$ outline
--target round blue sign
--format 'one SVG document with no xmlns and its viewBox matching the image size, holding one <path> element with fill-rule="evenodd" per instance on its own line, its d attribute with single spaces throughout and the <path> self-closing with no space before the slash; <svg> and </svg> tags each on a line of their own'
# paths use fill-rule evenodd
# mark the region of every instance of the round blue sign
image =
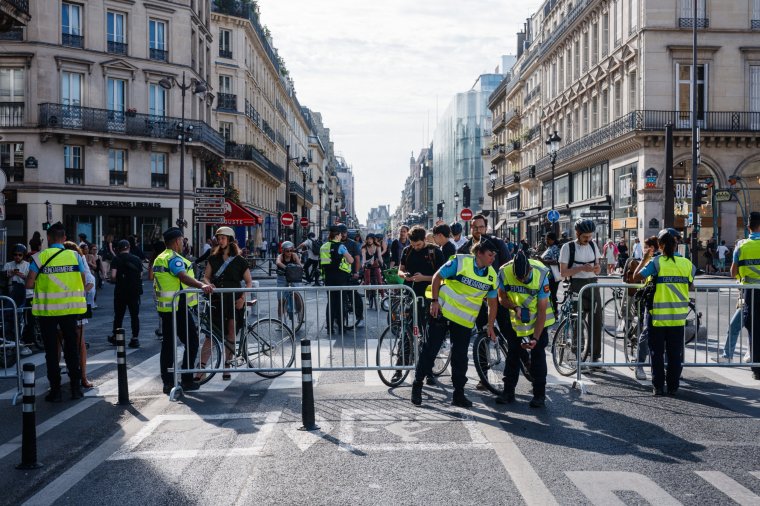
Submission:
<svg viewBox="0 0 760 506">
<path fill-rule="evenodd" d="M 560 218 L 560 214 L 559 211 L 555 210 L 550 210 L 547 214 L 547 218 L 549 222 L 554 223 L 558 222 Z"/>
</svg>

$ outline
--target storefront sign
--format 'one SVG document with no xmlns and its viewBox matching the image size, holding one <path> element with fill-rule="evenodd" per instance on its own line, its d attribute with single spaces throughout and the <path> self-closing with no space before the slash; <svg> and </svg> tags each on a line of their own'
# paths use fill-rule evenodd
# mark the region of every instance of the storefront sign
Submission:
<svg viewBox="0 0 760 506">
<path fill-rule="evenodd" d="M 26 158 L 25 163 L 25 168 L 33 169 L 37 169 L 38 167 L 38 160 L 34 157 L 30 156 Z"/>
<path fill-rule="evenodd" d="M 715 191 L 714 196 L 716 202 L 724 202 L 729 201 L 732 199 L 733 195 L 732 191 L 728 190 L 719 190 Z"/>
<path fill-rule="evenodd" d="M 220 187 L 195 187 L 195 193 L 199 195 L 214 195 L 223 196 L 225 192 L 225 189 Z"/>
<path fill-rule="evenodd" d="M 161 204 L 158 202 L 141 202 L 119 201 L 89 200 L 77 200 L 76 205 L 80 207 L 95 207 L 118 208 L 134 208 L 138 209 L 151 208 L 161 208 Z"/>
<path fill-rule="evenodd" d="M 652 218 L 649 222 L 649 224 L 648 224 L 650 229 L 659 229 L 659 222 L 656 218 Z"/>
<path fill-rule="evenodd" d="M 658 177 L 658 171 L 654 168 L 649 168 L 645 173 L 645 189 L 652 189 L 656 188 L 657 181 Z"/>
</svg>

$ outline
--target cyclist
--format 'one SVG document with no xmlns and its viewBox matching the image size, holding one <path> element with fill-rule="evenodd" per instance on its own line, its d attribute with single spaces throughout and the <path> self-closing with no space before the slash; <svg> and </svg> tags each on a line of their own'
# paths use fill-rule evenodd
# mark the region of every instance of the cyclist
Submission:
<svg viewBox="0 0 760 506">
<path fill-rule="evenodd" d="M 574 293 L 578 293 L 587 284 L 596 283 L 601 270 L 600 263 L 600 252 L 593 239 L 593 234 L 596 228 L 595 223 L 589 219 L 579 219 L 575 224 L 576 240 L 565 243 L 562 247 L 559 255 L 560 275 L 564 278 L 570 278 L 570 290 Z M 582 307 L 586 309 L 584 318 L 591 319 L 590 325 L 592 336 L 592 362 L 599 362 L 602 351 L 602 300 L 598 287 L 583 293 Z"/>
<path fill-rule="evenodd" d="M 450 240 L 451 234 L 451 228 L 446 224 L 441 224 L 433 227 L 433 237 L 436 244 L 440 249 L 446 261 L 456 254 L 456 248 Z"/>
<path fill-rule="evenodd" d="M 457 251 L 468 241 L 467 237 L 463 235 L 463 228 L 461 224 L 457 222 L 453 222 L 450 226 L 451 236 L 450 241 L 454 246 Z"/>
<path fill-rule="evenodd" d="M 740 279 L 741 283 L 753 285 L 760 283 L 760 269 L 757 264 L 760 260 L 760 212 L 752 211 L 749 218 L 750 237 L 734 250 L 733 260 L 730 270 L 732 276 Z M 755 364 L 760 362 L 760 325 L 757 321 L 760 310 L 760 293 L 756 290 L 746 290 L 743 312 L 743 322 L 749 333 L 750 337 L 751 361 Z M 760 380 L 760 367 L 752 367 L 752 371 L 754 380 Z"/>
<path fill-rule="evenodd" d="M 640 281 L 649 276 L 654 276 L 655 288 L 650 313 L 651 317 L 648 322 L 650 355 L 652 367 L 653 392 L 655 396 L 675 395 L 678 390 L 682 369 L 684 328 L 689 308 L 689 291 L 696 273 L 696 267 L 687 259 L 682 257 L 676 253 L 677 243 L 675 238 L 667 228 L 658 233 L 658 241 L 662 254 L 650 260 L 649 250 L 634 274 L 634 280 Z M 665 373 L 664 354 L 667 354 L 668 365 Z"/>
<path fill-rule="evenodd" d="M 277 257 L 275 262 L 276 266 L 277 282 L 277 287 L 287 287 L 288 283 L 285 272 L 288 265 L 293 265 L 302 266 L 299 256 L 295 251 L 294 243 L 290 241 L 284 241 L 281 246 L 282 251 Z M 292 306 L 293 300 L 291 292 L 284 291 L 280 292 L 278 308 L 278 315 L 281 319 L 285 314 L 294 310 Z M 289 305 L 292 307 L 287 307 Z"/>
<path fill-rule="evenodd" d="M 337 225 L 332 225 L 329 229 L 328 241 L 323 244 L 320 250 L 320 262 L 325 286 L 344 286 L 348 283 L 351 273 L 351 266 L 354 260 L 345 245 L 341 244 L 341 228 Z M 343 323 L 341 312 L 341 290 L 329 291 L 329 299 L 326 309 L 326 320 L 328 333 L 332 333 L 337 330 L 342 333 Z M 337 320 L 337 329 L 335 326 Z"/>
<path fill-rule="evenodd" d="M 487 334 L 495 342 L 497 338 L 494 329 L 497 307 L 497 276 L 492 264 L 497 254 L 498 247 L 490 240 L 483 240 L 473 247 L 472 255 L 457 255 L 442 266 L 433 276 L 431 290 L 430 316 L 434 319 L 441 318 L 436 324 L 429 325 L 428 338 L 423 345 L 415 372 L 415 380 L 412 386 L 411 402 L 415 405 L 421 405 L 424 375 L 430 370 L 435 359 L 436 350 L 440 347 L 447 326 L 452 344 L 451 362 L 454 390 L 452 405 L 467 408 L 472 407 L 472 402 L 465 397 L 464 388 L 467 380 L 468 352 L 470 337 L 480 310 L 483 299 L 488 299 L 488 313 Z M 445 278 L 446 284 L 441 284 Z"/>
<path fill-rule="evenodd" d="M 364 267 L 364 282 L 366 285 L 382 283 L 381 267 L 382 263 L 382 247 L 375 243 L 375 235 L 369 232 L 366 236 L 363 246 L 361 247 L 362 257 L 362 264 Z"/>
<path fill-rule="evenodd" d="M 351 284 L 358 285 L 360 281 L 361 257 L 361 245 L 348 237 L 348 230 L 345 224 L 338 224 L 341 232 L 341 240 L 354 260 L 352 263 L 352 274 L 350 278 Z M 353 310 L 356 317 L 355 328 L 359 328 L 364 327 L 364 306 L 362 298 L 357 290 L 353 294 Z"/>
<path fill-rule="evenodd" d="M 319 250 L 315 249 L 313 244 L 316 240 L 315 232 L 310 232 L 305 240 L 300 244 L 299 244 L 297 249 L 306 257 L 306 261 L 304 267 L 307 282 L 313 283 L 317 287 L 319 283 L 319 255 L 314 252 Z"/>
<path fill-rule="evenodd" d="M 520 373 L 519 355 L 522 349 L 530 352 L 530 370 L 533 381 L 533 397 L 529 405 L 536 408 L 545 406 L 545 396 L 547 369 L 545 351 L 548 341 L 547 328 L 554 323 L 554 313 L 549 302 L 551 291 L 549 281 L 550 271 L 537 260 L 529 260 L 523 252 L 518 252 L 514 259 L 499 270 L 499 303 L 510 312 L 510 325 L 504 331 L 508 346 L 507 360 L 505 365 L 504 390 L 496 402 L 500 404 L 515 402 L 515 389 Z"/>
</svg>

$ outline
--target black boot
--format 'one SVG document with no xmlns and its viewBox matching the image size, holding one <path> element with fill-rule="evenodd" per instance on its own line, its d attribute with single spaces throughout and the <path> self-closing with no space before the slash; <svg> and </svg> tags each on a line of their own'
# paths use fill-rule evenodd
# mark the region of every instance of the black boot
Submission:
<svg viewBox="0 0 760 506">
<path fill-rule="evenodd" d="M 545 406 L 545 394 L 546 388 L 545 384 L 538 385 L 533 383 L 533 397 L 529 404 L 530 407 L 535 408 L 541 408 Z"/>
<path fill-rule="evenodd" d="M 470 400 L 465 397 L 463 390 L 455 390 L 453 396 L 452 405 L 459 407 L 466 408 L 470 408 L 474 404 Z"/>
<path fill-rule="evenodd" d="M 83 393 L 79 385 L 72 385 L 71 388 L 71 399 L 73 400 L 77 400 L 82 398 L 83 397 Z"/>
<path fill-rule="evenodd" d="M 515 400 L 515 386 L 507 386 L 505 383 L 504 389 L 501 394 L 497 397 L 495 402 L 498 404 L 512 404 Z"/>
<path fill-rule="evenodd" d="M 419 406 L 422 404 L 422 392 L 423 384 L 422 382 L 414 381 L 412 385 L 411 401 L 414 405 Z"/>
</svg>

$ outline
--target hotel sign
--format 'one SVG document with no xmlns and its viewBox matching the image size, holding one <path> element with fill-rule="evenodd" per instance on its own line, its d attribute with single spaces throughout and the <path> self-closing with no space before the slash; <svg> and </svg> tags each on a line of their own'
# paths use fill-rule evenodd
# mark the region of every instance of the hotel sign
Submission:
<svg viewBox="0 0 760 506">
<path fill-rule="evenodd" d="M 161 208 L 161 204 L 158 202 L 141 202 L 119 201 L 95 200 L 77 200 L 76 205 L 80 207 L 90 207 L 123 208 L 142 209 Z"/>
</svg>

